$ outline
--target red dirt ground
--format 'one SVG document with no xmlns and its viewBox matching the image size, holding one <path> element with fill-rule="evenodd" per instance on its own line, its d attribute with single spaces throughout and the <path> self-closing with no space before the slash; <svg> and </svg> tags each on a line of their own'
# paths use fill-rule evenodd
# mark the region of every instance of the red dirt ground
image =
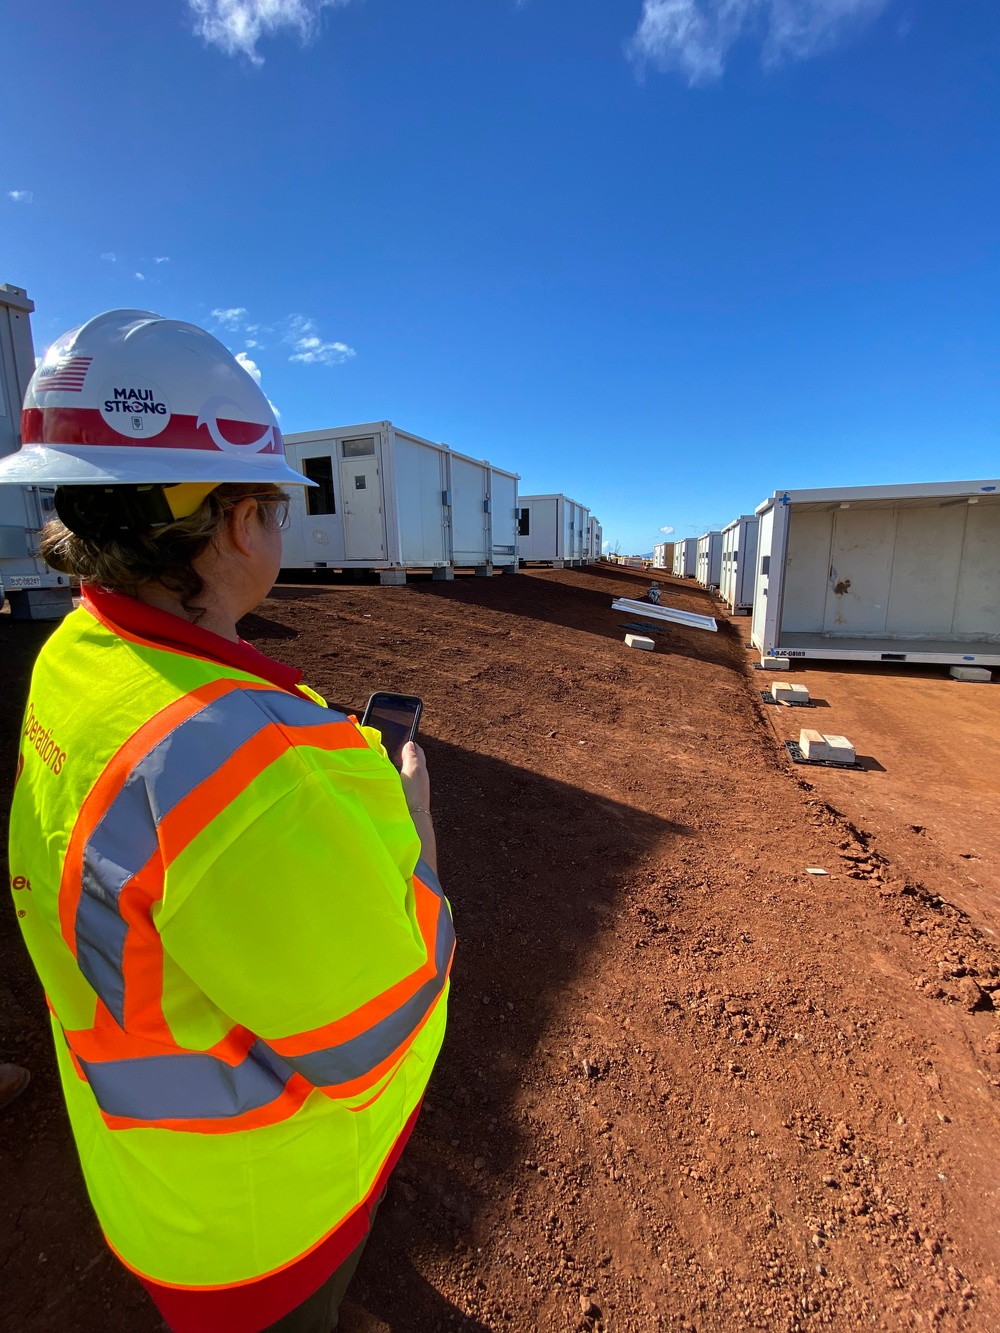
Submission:
<svg viewBox="0 0 1000 1333">
<path fill-rule="evenodd" d="M 449 1033 L 421 1121 L 394 1180 L 342 1318 L 344 1333 L 450 1329 L 778 1331 L 882 1329 L 992 1330 L 999 1327 L 997 1153 L 1000 1146 L 1000 950 L 991 930 L 998 906 L 995 807 L 998 691 L 953 685 L 934 673 L 894 676 L 823 670 L 795 675 L 831 704 L 822 729 L 846 732 L 886 770 L 849 774 L 791 767 L 775 738 L 816 722 L 760 705 L 768 674 L 747 670 L 746 621 L 721 622 L 719 635 L 667 627 L 653 655 L 626 650 L 611 596 L 641 590 L 640 575 L 602 567 L 403 587 L 279 587 L 243 629 L 265 652 L 301 666 L 331 701 L 358 708 L 376 686 L 421 694 L 445 882 L 459 931 Z M 34 1086 L 0 1118 L 3 1326 L 24 1333 L 138 1333 L 162 1327 L 138 1286 L 106 1254 L 84 1197 L 55 1077 L 42 1001 L 9 909 L 0 920 L 0 1056 L 31 1065 Z M 28 663 L 46 631 L 0 619 L 5 686 L 0 702 L 0 764 L 10 773 Z M 711 611 L 706 593 L 664 578 L 670 605 Z"/>
</svg>

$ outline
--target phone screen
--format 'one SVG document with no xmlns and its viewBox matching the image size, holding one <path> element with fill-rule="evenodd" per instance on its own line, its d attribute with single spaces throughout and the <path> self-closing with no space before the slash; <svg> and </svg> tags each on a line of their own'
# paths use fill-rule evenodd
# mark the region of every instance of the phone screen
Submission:
<svg viewBox="0 0 1000 1333">
<path fill-rule="evenodd" d="M 381 733 L 383 744 L 391 761 L 398 770 L 402 766 L 402 747 L 415 736 L 422 708 L 422 701 L 414 696 L 407 696 L 388 693 L 377 693 L 372 695 L 365 710 L 362 725 L 371 726 Z"/>
</svg>

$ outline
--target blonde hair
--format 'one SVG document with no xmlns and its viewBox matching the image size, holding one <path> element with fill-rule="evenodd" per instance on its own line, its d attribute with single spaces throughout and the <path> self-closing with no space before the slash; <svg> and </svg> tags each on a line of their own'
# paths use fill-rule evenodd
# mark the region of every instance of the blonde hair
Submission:
<svg viewBox="0 0 1000 1333">
<path fill-rule="evenodd" d="M 204 591 L 204 582 L 192 565 L 226 527 L 229 514 L 242 499 L 256 499 L 262 522 L 278 525 L 275 507 L 289 498 L 279 486 L 265 483 L 224 483 L 213 489 L 191 515 L 147 530 L 123 533 L 101 541 L 71 531 L 60 518 L 50 519 L 41 532 L 40 550 L 48 566 L 74 578 L 134 597 L 147 584 L 158 584 L 179 595 L 185 611 L 203 613 L 193 602 Z M 88 488 L 78 488 L 81 499 Z"/>
</svg>

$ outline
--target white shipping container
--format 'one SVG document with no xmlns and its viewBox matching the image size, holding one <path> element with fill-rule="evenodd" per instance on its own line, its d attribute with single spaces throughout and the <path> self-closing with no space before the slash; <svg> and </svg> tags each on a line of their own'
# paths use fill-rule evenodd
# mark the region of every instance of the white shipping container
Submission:
<svg viewBox="0 0 1000 1333">
<path fill-rule="evenodd" d="M 587 534 L 589 511 L 583 506 L 561 494 L 519 496 L 519 528 L 518 555 L 522 562 L 551 563 L 556 567 L 581 564 L 587 559 Z"/>
<path fill-rule="evenodd" d="M 1000 482 L 993 480 L 776 492 L 756 509 L 760 522 L 751 639 L 762 656 L 954 664 L 1000 665 Z"/>
<path fill-rule="evenodd" d="M 592 514 L 588 521 L 588 549 L 590 562 L 599 561 L 603 556 L 603 529 L 599 521 Z"/>
<path fill-rule="evenodd" d="M 673 571 L 675 552 L 675 543 L 664 542 L 655 544 L 653 550 L 653 568 Z"/>
<path fill-rule="evenodd" d="M 40 529 L 53 513 L 53 487 L 0 485 L 0 607 L 9 598 L 12 615 L 26 619 L 57 619 L 73 609 L 68 578 L 48 568 L 39 552 Z M 35 306 L 21 288 L 8 284 L 0 285 L 0 458 L 18 450 L 21 440 L 20 420 L 23 398 L 36 365 L 29 317 Z"/>
<path fill-rule="evenodd" d="M 677 577 L 693 577 L 696 571 L 697 539 L 689 538 L 675 543 L 674 548 L 672 573 Z"/>
<path fill-rule="evenodd" d="M 323 568 L 380 570 L 382 582 L 402 582 L 407 569 L 449 570 L 460 565 L 488 572 L 494 564 L 513 568 L 516 564 L 516 474 L 495 468 L 383 421 L 285 436 L 286 453 L 290 464 L 319 485 L 314 488 L 293 488 L 290 526 L 285 535 L 282 566 L 286 570 Z"/>
<path fill-rule="evenodd" d="M 759 519 L 754 515 L 743 515 L 722 529 L 722 552 L 719 588 L 721 596 L 735 614 L 744 614 L 752 608 L 756 568 L 757 542 Z"/>
<path fill-rule="evenodd" d="M 589 546 L 589 526 L 590 516 L 589 511 L 584 505 L 577 505 L 575 517 L 574 538 L 575 547 L 579 563 L 584 564 L 589 562 L 590 555 Z"/>
<path fill-rule="evenodd" d="M 721 531 L 714 530 L 704 534 L 697 539 L 695 576 L 698 582 L 707 587 L 712 586 L 718 587 L 720 579 L 722 546 Z"/>
</svg>

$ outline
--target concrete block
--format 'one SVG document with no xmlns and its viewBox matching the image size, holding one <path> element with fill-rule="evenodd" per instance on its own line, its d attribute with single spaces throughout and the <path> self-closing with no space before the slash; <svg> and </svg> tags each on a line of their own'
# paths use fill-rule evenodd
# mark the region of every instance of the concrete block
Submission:
<svg viewBox="0 0 1000 1333">
<path fill-rule="evenodd" d="M 799 746 L 803 758 L 809 760 L 824 760 L 829 758 L 827 742 L 823 734 L 816 729 L 800 729 Z"/>
<path fill-rule="evenodd" d="M 432 574 L 432 581 L 453 581 L 455 578 L 455 572 L 452 566 L 434 568 Z"/>
<path fill-rule="evenodd" d="M 992 672 L 985 668 L 956 665 L 950 668 L 949 675 L 954 679 L 960 681 L 989 683 L 992 679 Z"/>
<path fill-rule="evenodd" d="M 773 683 L 771 689 L 772 698 L 777 702 L 808 703 L 810 697 L 808 688 L 803 685 L 785 681 Z"/>
<path fill-rule="evenodd" d="M 655 646 L 652 638 L 637 634 L 629 633 L 625 635 L 625 642 L 628 647 L 648 651 L 654 651 Z"/>
<path fill-rule="evenodd" d="M 765 669 L 779 671 L 788 671 L 790 668 L 790 659 L 782 657 L 775 657 L 761 656 L 761 664 Z"/>
<path fill-rule="evenodd" d="M 8 590 L 7 594 L 12 620 L 60 620 L 73 610 L 73 597 L 70 587 L 56 587 L 21 590 Z"/>
<path fill-rule="evenodd" d="M 403 586 L 407 583 L 406 569 L 379 569 L 379 580 L 380 586 Z"/>
<path fill-rule="evenodd" d="M 834 735 L 824 735 L 828 753 L 825 757 L 830 760 L 842 763 L 852 763 L 856 762 L 855 748 L 846 737 Z"/>
</svg>

